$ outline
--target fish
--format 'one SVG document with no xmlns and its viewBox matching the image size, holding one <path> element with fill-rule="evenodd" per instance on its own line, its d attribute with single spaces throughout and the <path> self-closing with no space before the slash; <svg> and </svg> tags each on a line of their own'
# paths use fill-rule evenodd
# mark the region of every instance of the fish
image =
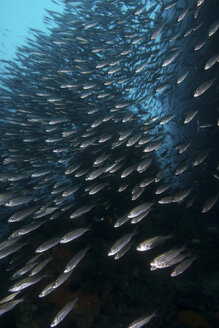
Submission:
<svg viewBox="0 0 219 328">
<path fill-rule="evenodd" d="M 192 258 L 188 258 L 184 260 L 179 264 L 175 267 L 171 273 L 171 277 L 175 277 L 183 273 L 186 269 L 190 267 L 196 258 L 197 257 L 190 257 Z"/>
<path fill-rule="evenodd" d="M 95 206 L 93 205 L 86 205 L 84 206 L 83 206 L 76 210 L 70 215 L 70 219 L 74 219 L 81 216 L 82 215 L 87 213 L 91 211 L 90 210 Z"/>
<path fill-rule="evenodd" d="M 160 124 L 163 125 L 167 123 L 172 120 L 175 116 L 175 114 L 169 114 L 165 116 L 161 119 Z M 182 82 L 181 80 L 180 82 Z M 182 81 L 182 78 L 181 79 Z"/>
<path fill-rule="evenodd" d="M 18 304 L 24 301 L 24 299 L 23 298 L 19 298 L 21 299 L 12 300 L 8 302 L 1 305 L 0 306 L 0 316 L 7 312 L 11 310 Z"/>
<path fill-rule="evenodd" d="M 78 300 L 78 297 L 77 297 L 72 301 L 68 302 L 57 314 L 50 325 L 50 327 L 54 327 L 58 325 L 61 321 L 62 322 L 65 317 L 71 312 Z"/>
<path fill-rule="evenodd" d="M 146 147 L 143 151 L 144 152 L 149 152 L 159 149 L 161 146 L 163 141 L 161 140 L 157 140 L 159 141 L 156 141 L 148 143 Z"/>
<path fill-rule="evenodd" d="M 170 185 L 168 184 L 164 184 L 159 186 L 158 186 L 155 191 L 155 194 L 160 194 L 164 192 L 170 188 Z"/>
<path fill-rule="evenodd" d="M 208 90 L 213 84 L 215 80 L 214 78 L 209 80 L 208 80 L 201 84 L 195 91 L 193 96 L 195 97 L 199 97 L 200 96 Z"/>
<path fill-rule="evenodd" d="M 218 19 L 212 23 L 209 28 L 208 32 L 208 36 L 210 37 L 214 35 L 217 31 L 219 27 L 219 19 Z"/>
<path fill-rule="evenodd" d="M 198 110 L 190 110 L 185 112 L 184 124 L 189 124 L 187 123 L 191 122 L 192 119 L 198 114 Z"/>
<path fill-rule="evenodd" d="M 8 302 L 14 299 L 20 292 L 19 290 L 18 292 L 12 293 L 10 294 L 6 297 L 1 300 L 0 299 L 0 304 L 3 304 Z"/>
<path fill-rule="evenodd" d="M 37 274 L 46 267 L 46 266 L 52 259 L 52 257 L 48 257 L 50 258 L 47 258 L 42 261 L 36 265 L 34 262 L 34 266 L 33 268 L 29 274 L 29 276 L 33 276 Z"/>
<path fill-rule="evenodd" d="M 18 281 L 12 286 L 10 287 L 9 292 L 17 292 L 22 290 L 37 283 L 42 279 L 48 276 L 44 274 L 45 275 L 38 275 L 30 277 L 25 278 Z"/>
<path fill-rule="evenodd" d="M 115 254 L 114 259 L 117 260 L 124 256 L 128 251 L 130 248 L 132 244 L 133 243 L 128 243 L 127 245 L 123 247 L 120 251 Z"/>
<path fill-rule="evenodd" d="M 185 160 L 180 164 L 179 165 L 176 169 L 175 171 L 175 175 L 179 175 L 183 173 L 184 173 L 185 169 L 186 171 L 187 169 L 188 168 L 190 163 L 189 162 L 188 160 Z"/>
<path fill-rule="evenodd" d="M 159 235 L 148 239 L 143 242 L 142 242 L 138 245 L 136 249 L 139 251 L 144 251 L 149 250 L 163 243 L 167 240 L 171 238 L 171 235 L 163 236 Z"/>
<path fill-rule="evenodd" d="M 23 246 L 27 245 L 27 243 L 25 242 L 17 242 L 17 238 L 15 244 L 9 246 L 4 248 L 1 250 L 0 251 L 0 259 L 1 259 L 10 255 L 20 250 Z"/>
<path fill-rule="evenodd" d="M 204 203 L 202 207 L 202 213 L 206 213 L 206 212 L 210 211 L 217 202 L 219 197 L 219 194 L 217 194 L 219 193 L 215 194 L 209 197 Z"/>
<path fill-rule="evenodd" d="M 144 171 L 151 165 L 152 159 L 153 158 L 146 158 L 146 159 L 139 163 L 136 169 L 139 173 L 143 172 Z"/>
<path fill-rule="evenodd" d="M 176 83 L 179 84 L 183 82 L 186 78 L 188 76 L 189 72 L 188 71 L 179 76 Z"/>
<path fill-rule="evenodd" d="M 166 67 L 167 66 L 173 62 L 178 55 L 179 57 L 179 52 L 177 52 L 169 56 L 169 58 L 168 58 L 163 62 L 162 67 Z"/>
<path fill-rule="evenodd" d="M 52 238 L 42 244 L 38 247 L 37 248 L 35 251 L 36 253 L 40 253 L 44 252 L 53 247 L 57 245 L 60 241 L 60 237 L 55 237 L 53 238 Z"/>
<path fill-rule="evenodd" d="M 164 268 L 170 266 L 179 262 L 185 258 L 187 256 L 184 254 L 180 254 L 186 249 L 183 247 L 179 248 L 174 248 L 160 255 L 153 260 L 152 260 L 150 264 L 151 266 L 151 270 L 154 270 L 158 268 Z"/>
<path fill-rule="evenodd" d="M 7 202 L 6 201 L 5 206 L 12 207 L 25 204 L 30 202 L 33 198 L 31 197 L 18 197 L 11 199 Z"/>
<path fill-rule="evenodd" d="M 152 313 L 151 315 L 145 315 L 134 321 L 127 327 L 130 328 L 140 328 L 144 326 L 148 323 L 155 317 L 156 317 L 156 313 Z"/>
<path fill-rule="evenodd" d="M 140 215 L 145 212 L 152 207 L 153 203 L 147 202 L 145 203 L 141 203 L 143 204 L 139 205 L 130 211 L 128 215 L 128 218 L 135 218 L 135 217 Z"/>
<path fill-rule="evenodd" d="M 91 229 L 89 228 L 80 228 L 69 232 L 62 237 L 59 242 L 62 243 L 67 243 L 81 236 L 85 233 Z"/>
<path fill-rule="evenodd" d="M 52 291 L 53 290 L 57 288 L 65 282 L 71 275 L 73 271 L 73 268 L 67 272 L 64 272 L 60 274 L 52 284 L 52 289 L 50 292 L 50 285 L 46 287 L 46 290 L 44 290 L 40 293 L 43 294 L 44 297 L 46 292 L 46 295 Z"/>
<path fill-rule="evenodd" d="M 151 40 L 153 40 L 157 38 L 164 28 L 164 26 L 166 25 L 162 24 L 158 27 L 157 27 L 151 36 Z"/>
<path fill-rule="evenodd" d="M 114 227 L 117 228 L 121 226 L 126 223 L 126 222 L 130 220 L 130 218 L 128 218 L 128 214 L 123 214 L 125 215 L 120 216 L 116 221 L 114 224 Z"/>
<path fill-rule="evenodd" d="M 181 202 L 191 193 L 192 189 L 193 188 L 184 188 L 173 195 L 173 202 Z"/>
<path fill-rule="evenodd" d="M 109 253 L 108 251 L 108 256 L 112 256 L 116 254 L 124 248 L 131 240 L 133 236 L 137 233 L 135 229 L 132 233 L 126 234 L 114 243 L 111 247 Z"/>
<path fill-rule="evenodd" d="M 76 254 L 67 264 L 64 270 L 64 273 L 68 273 L 68 272 L 73 270 L 83 258 L 86 254 L 89 249 L 89 247 L 87 247 L 83 249 L 77 253 Z"/>
<path fill-rule="evenodd" d="M 24 220 L 24 219 L 33 213 L 38 209 L 38 206 L 34 206 L 29 208 L 21 210 L 20 210 L 13 214 L 8 220 L 8 222 L 15 222 Z"/>
<path fill-rule="evenodd" d="M 218 53 L 214 55 L 206 62 L 206 63 L 204 67 L 205 70 L 207 70 L 214 66 L 219 60 L 219 53 Z"/>
<path fill-rule="evenodd" d="M 143 213 L 139 215 L 134 217 L 135 218 L 132 218 L 130 222 L 131 224 L 135 224 L 139 222 L 149 214 L 152 209 L 153 208 L 150 208 L 144 212 Z"/>
<path fill-rule="evenodd" d="M 53 285 L 54 287 L 54 283 L 52 282 L 44 288 L 40 293 L 38 296 L 40 298 L 44 297 L 48 295 L 54 290 Z"/>
<path fill-rule="evenodd" d="M 209 153 L 208 150 L 204 150 L 206 151 L 201 152 L 194 160 L 192 164 L 193 166 L 197 166 L 203 163 L 206 159 Z"/>
<path fill-rule="evenodd" d="M 177 23 L 178 22 L 182 21 L 189 11 L 189 8 L 186 8 L 179 16 L 177 19 Z"/>
<path fill-rule="evenodd" d="M 29 263 L 27 264 L 23 267 L 15 272 L 11 277 L 11 280 L 13 280 L 18 278 L 25 274 L 31 270 L 32 270 L 33 267 L 36 266 L 36 263 Z"/>
<path fill-rule="evenodd" d="M 40 222 L 36 222 L 30 223 L 13 232 L 8 238 L 9 240 L 15 238 L 20 237 L 29 233 L 37 229 L 44 224 L 44 221 L 38 221 Z"/>
</svg>

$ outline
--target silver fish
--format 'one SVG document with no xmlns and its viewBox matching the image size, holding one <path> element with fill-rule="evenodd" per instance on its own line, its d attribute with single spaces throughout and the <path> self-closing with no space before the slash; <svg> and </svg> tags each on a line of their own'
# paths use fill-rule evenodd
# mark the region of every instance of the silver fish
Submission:
<svg viewBox="0 0 219 328">
<path fill-rule="evenodd" d="M 105 172 L 105 168 L 100 168 L 96 170 L 95 170 L 90 173 L 89 174 L 86 178 L 85 180 L 90 181 L 95 179 L 101 175 Z"/>
<path fill-rule="evenodd" d="M 43 224 L 46 222 L 43 221 L 38 221 L 40 222 L 35 222 L 28 224 L 17 230 L 12 233 L 8 238 L 9 239 L 11 239 L 19 237 L 29 233 L 37 229 Z"/>
<path fill-rule="evenodd" d="M 59 323 L 63 321 L 66 316 L 71 312 L 78 300 L 78 297 L 77 297 L 72 301 L 68 302 L 57 314 L 50 325 L 50 327 L 54 327 L 58 325 Z"/>
<path fill-rule="evenodd" d="M 179 76 L 177 80 L 177 84 L 179 84 L 183 82 L 186 78 L 188 76 L 189 72 L 188 71 Z"/>
<path fill-rule="evenodd" d="M 18 197 L 11 199 L 7 202 L 6 201 L 5 206 L 10 207 L 12 207 L 25 204 L 28 203 L 34 199 L 31 197 L 23 196 L 25 197 Z"/>
<path fill-rule="evenodd" d="M 216 33 L 219 27 L 219 19 L 217 19 L 217 20 L 213 22 L 209 28 L 208 32 L 208 36 L 210 37 Z"/>
<path fill-rule="evenodd" d="M 202 213 L 205 213 L 211 210 L 213 206 L 217 203 L 219 196 L 219 194 L 214 194 L 216 195 L 212 195 L 208 200 L 207 199 L 203 205 L 202 209 Z"/>
<path fill-rule="evenodd" d="M 177 20 L 177 22 L 179 22 L 184 19 L 184 18 L 189 11 L 189 8 L 186 8 L 179 16 Z"/>
<path fill-rule="evenodd" d="M 95 205 L 86 205 L 84 206 L 83 206 L 73 212 L 70 217 L 71 219 L 79 217 L 89 212 L 94 206 Z"/>
<path fill-rule="evenodd" d="M 128 243 L 127 245 L 123 247 L 120 251 L 115 254 L 114 259 L 117 260 L 119 259 L 127 253 L 130 248 L 132 244 L 133 243 Z"/>
<path fill-rule="evenodd" d="M 14 299 L 20 292 L 20 291 L 16 292 L 10 294 L 4 298 L 0 300 L 0 304 L 3 304 L 8 302 Z"/>
<path fill-rule="evenodd" d="M 161 119 L 160 124 L 163 125 L 167 123 L 172 120 L 175 116 L 175 114 L 169 114 L 167 115 L 166 115 Z"/>
<path fill-rule="evenodd" d="M 188 111 L 187 111 L 183 114 L 185 114 L 184 123 L 185 124 L 189 124 L 187 123 L 191 122 L 192 119 L 197 115 L 198 111 L 199 110 L 190 110 Z"/>
<path fill-rule="evenodd" d="M 155 182 L 155 178 L 153 177 L 149 177 L 145 179 L 140 183 L 140 187 L 142 188 L 147 186 L 154 182 Z"/>
<path fill-rule="evenodd" d="M 196 258 L 197 257 L 193 257 L 186 259 L 181 262 L 181 263 L 177 265 L 171 273 L 171 277 L 174 277 L 179 275 L 183 273 L 186 269 L 190 267 Z"/>
<path fill-rule="evenodd" d="M 52 286 L 53 290 L 57 288 L 65 282 L 71 275 L 73 271 L 73 269 L 69 270 L 71 271 L 61 273 L 53 283 Z"/>
<path fill-rule="evenodd" d="M 141 214 L 131 219 L 130 223 L 133 224 L 135 224 L 139 222 L 149 214 L 152 209 L 152 207 L 150 207 L 150 208 Z"/>
<path fill-rule="evenodd" d="M 11 239 L 7 239 L 1 242 L 0 243 L 0 251 L 3 250 L 3 249 L 8 247 L 12 245 L 18 241 L 19 240 L 19 236 L 18 238 Z"/>
<path fill-rule="evenodd" d="M 161 33 L 164 28 L 165 25 L 163 24 L 161 24 L 153 33 L 151 37 L 151 40 L 153 40 L 157 38 L 160 33 Z"/>
<path fill-rule="evenodd" d="M 193 166 L 197 166 L 203 163 L 207 157 L 209 152 L 208 151 L 208 150 L 201 152 L 195 159 L 192 164 Z"/>
<path fill-rule="evenodd" d="M 179 56 L 179 52 L 177 52 L 171 55 L 163 62 L 162 67 L 166 67 L 167 66 L 173 62 L 175 58 Z"/>
<path fill-rule="evenodd" d="M 34 207 L 29 208 L 18 211 L 11 216 L 8 220 L 8 222 L 15 222 L 23 220 L 27 217 L 33 213 L 37 210 L 38 206 L 34 206 Z"/>
<path fill-rule="evenodd" d="M 20 280 L 14 284 L 14 285 L 10 287 L 9 292 L 16 292 L 24 289 L 37 283 L 42 279 L 45 277 L 47 277 L 47 275 L 43 274 L 45 275 L 41 275 L 30 277 L 25 278 L 21 280 Z"/>
<path fill-rule="evenodd" d="M 206 63 L 204 67 L 205 70 L 208 70 L 209 69 L 216 64 L 219 60 L 219 53 L 218 53 L 214 55 L 206 62 Z"/>
<path fill-rule="evenodd" d="M 133 218 L 140 215 L 144 212 L 145 212 L 152 207 L 153 203 L 149 202 L 144 202 L 146 203 L 143 203 L 140 205 L 136 207 L 132 210 L 129 212 L 128 217 L 129 218 Z"/>
<path fill-rule="evenodd" d="M 48 257 L 50 258 L 47 258 L 42 261 L 39 264 L 35 265 L 34 263 L 34 267 L 30 273 L 29 276 L 33 276 L 37 274 L 42 270 L 43 270 L 46 265 L 52 260 L 52 257 Z"/>
<path fill-rule="evenodd" d="M 1 305 L 0 306 L 0 316 L 7 312 L 11 310 L 18 304 L 24 301 L 24 299 L 20 298 L 22 299 L 13 300 Z"/>
<path fill-rule="evenodd" d="M 44 252 L 53 247 L 57 245 L 60 241 L 60 237 L 56 237 L 54 238 L 53 238 L 43 243 L 38 247 L 37 248 L 35 251 L 36 253 L 40 253 Z"/>
<path fill-rule="evenodd" d="M 149 152 L 159 149 L 162 144 L 163 141 L 161 140 L 157 140 L 159 141 L 156 141 L 148 143 L 146 147 L 143 151 L 144 152 Z"/>
<path fill-rule="evenodd" d="M 93 195 L 97 193 L 103 189 L 109 184 L 106 183 L 101 183 L 96 185 L 89 191 L 89 195 Z"/>
<path fill-rule="evenodd" d="M 67 243 L 81 236 L 85 233 L 91 229 L 89 228 L 80 228 L 69 232 L 63 236 L 60 240 L 60 243 Z"/>
<path fill-rule="evenodd" d="M 68 273 L 68 272 L 73 270 L 83 258 L 86 254 L 89 249 L 89 247 L 87 247 L 83 249 L 76 254 L 67 264 L 64 270 L 64 273 Z"/>
<path fill-rule="evenodd" d="M 146 315 L 139 318 L 131 323 L 128 327 L 129 328 L 140 328 L 147 324 L 148 323 L 155 317 L 156 317 L 156 313 L 152 313 L 151 315 Z"/>
<path fill-rule="evenodd" d="M 11 254 L 18 251 L 19 250 L 24 246 L 28 244 L 26 243 L 22 243 L 16 242 L 16 243 L 7 247 L 6 247 L 0 251 L 0 259 L 6 257 Z"/>
<path fill-rule="evenodd" d="M 157 246 L 158 246 L 163 243 L 167 240 L 171 238 L 173 236 L 169 235 L 165 236 L 159 235 L 148 239 L 143 242 L 142 242 L 138 245 L 136 249 L 139 251 L 146 251 L 151 249 Z"/>
<path fill-rule="evenodd" d="M 182 202 L 190 193 L 192 189 L 193 188 L 186 188 L 182 190 L 181 190 L 173 195 L 173 202 Z"/>
<path fill-rule="evenodd" d="M 185 248 L 183 247 L 179 248 L 175 248 L 171 249 L 168 251 L 158 256 L 150 263 L 151 267 L 162 268 L 169 266 L 170 262 L 171 263 L 172 259 L 176 258 L 178 254 L 179 254 L 185 250 Z M 171 265 L 175 264 L 176 263 L 171 264 Z"/>
<path fill-rule="evenodd" d="M 132 200 L 133 201 L 139 198 L 144 191 L 145 190 L 144 186 L 142 189 L 142 187 L 138 187 L 140 188 L 133 193 L 131 198 Z"/>
<path fill-rule="evenodd" d="M 11 281 L 12 280 L 19 278 L 23 275 L 30 271 L 30 269 L 31 271 L 33 267 L 36 266 L 36 263 L 30 263 L 28 264 L 27 264 L 23 267 L 15 272 L 11 277 Z"/>
<path fill-rule="evenodd" d="M 171 194 L 170 196 L 166 196 L 160 199 L 159 199 L 158 203 L 161 204 L 168 204 L 173 202 L 173 197 Z"/>
<path fill-rule="evenodd" d="M 108 251 L 108 256 L 112 256 L 119 252 L 119 251 L 129 243 L 133 236 L 137 233 L 135 229 L 132 233 L 126 234 L 114 243 L 110 249 L 109 253 Z"/>
<path fill-rule="evenodd" d="M 189 166 L 189 164 L 190 164 L 188 160 L 183 161 L 176 169 L 175 174 L 175 175 L 179 175 L 183 173 Z"/>
<path fill-rule="evenodd" d="M 208 80 L 200 85 L 195 91 L 193 96 L 196 97 L 198 97 L 207 91 L 213 84 L 215 80 L 215 78 Z"/>
<path fill-rule="evenodd" d="M 146 158 L 146 159 L 139 163 L 136 170 L 141 173 L 141 172 L 146 170 L 151 164 L 152 160 L 151 156 L 150 158 Z"/>
<path fill-rule="evenodd" d="M 168 184 L 164 184 L 159 186 L 158 186 L 155 191 L 155 194 L 160 194 L 164 192 L 170 188 L 170 185 Z"/>
<path fill-rule="evenodd" d="M 126 214 L 122 216 L 117 219 L 114 225 L 115 228 L 119 227 L 124 224 L 131 219 L 129 217 L 128 219 L 128 214 Z"/>
<path fill-rule="evenodd" d="M 51 293 L 53 290 L 54 292 L 53 286 L 53 282 L 51 283 L 44 288 L 38 296 L 40 298 L 44 297 Z"/>
<path fill-rule="evenodd" d="M 136 168 L 136 164 L 134 164 L 130 166 L 122 172 L 121 177 L 122 178 L 124 178 L 131 174 Z"/>
</svg>

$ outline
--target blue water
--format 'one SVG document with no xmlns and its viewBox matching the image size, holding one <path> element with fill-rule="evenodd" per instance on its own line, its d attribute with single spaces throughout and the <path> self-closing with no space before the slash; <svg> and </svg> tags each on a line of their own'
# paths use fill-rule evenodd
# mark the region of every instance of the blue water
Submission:
<svg viewBox="0 0 219 328">
<path fill-rule="evenodd" d="M 26 38 L 30 36 L 30 28 L 34 28 L 49 33 L 48 28 L 52 25 L 48 26 L 43 20 L 43 17 L 47 14 L 45 9 L 62 12 L 62 5 L 56 4 L 50 0 L 8 0 L 1 2 L 0 19 L 0 70 L 4 69 L 4 64 L 1 63 L 1 59 L 9 60 L 11 59 L 15 59 L 16 55 L 16 48 L 20 46 L 25 44 Z"/>
</svg>

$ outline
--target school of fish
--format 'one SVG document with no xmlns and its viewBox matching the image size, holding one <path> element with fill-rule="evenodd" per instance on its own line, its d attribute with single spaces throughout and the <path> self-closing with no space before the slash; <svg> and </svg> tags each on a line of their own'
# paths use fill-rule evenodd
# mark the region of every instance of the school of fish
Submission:
<svg viewBox="0 0 219 328">
<path fill-rule="evenodd" d="M 0 295 L 0 316 L 24 302 L 27 288 L 45 280 L 47 284 L 35 297 L 42 299 L 73 277 L 74 272 L 81 263 L 92 257 L 95 247 L 99 247 L 103 255 L 110 261 L 118 260 L 132 251 L 142 257 L 147 264 L 145 270 L 161 270 L 172 279 L 182 274 L 202 258 L 202 254 L 193 249 L 193 244 L 181 238 L 177 226 L 177 217 L 163 224 L 167 227 L 163 233 L 153 215 L 169 212 L 170 218 L 176 207 L 186 215 L 193 207 L 200 217 L 204 215 L 210 216 L 218 205 L 219 192 L 218 129 L 219 124 L 218 93 L 218 73 L 219 51 L 217 44 L 219 32 L 218 2 L 207 0 L 178 1 L 168 0 L 106 0 L 52 1 L 64 9 L 61 13 L 48 10 L 44 20 L 50 31 L 48 35 L 36 29 L 30 29 L 31 36 L 23 47 L 17 48 L 17 61 L 4 60 L 5 72 L 1 77 L 0 96 L 0 211 L 2 219 L 8 226 L 8 233 L 0 242 L 0 259 L 6 266 L 9 279 L 8 293 Z M 121 320 L 121 327 L 138 328 L 145 326 L 152 320 L 162 321 L 159 311 L 152 303 L 149 309 L 129 322 Z M 67 317 L 80 300 L 80 293 L 53 316 L 47 326 L 55 327 Z M 113 237 L 106 240 L 108 247 L 96 244 L 95 229 L 105 223 L 107 232 Z M 64 265 L 60 264 L 57 249 L 67 248 L 71 253 Z M 54 267 L 59 268 L 59 274 L 55 276 L 50 270 Z M 157 255 L 151 259 L 150 251 L 157 248 Z M 212 14 L 207 24 L 204 18 L 208 11 Z M 154 233 L 147 232 L 147 226 L 152 226 Z"/>
</svg>

